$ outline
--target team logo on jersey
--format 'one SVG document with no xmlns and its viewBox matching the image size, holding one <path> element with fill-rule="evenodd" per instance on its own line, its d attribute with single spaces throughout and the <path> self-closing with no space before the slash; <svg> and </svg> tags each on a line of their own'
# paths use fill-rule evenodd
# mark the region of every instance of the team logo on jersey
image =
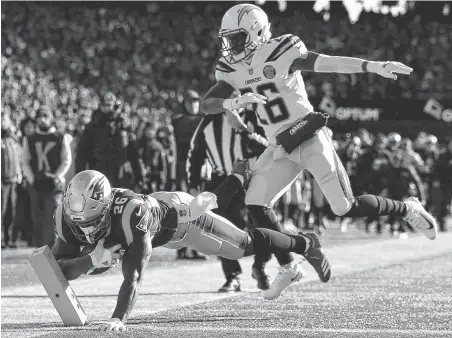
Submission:
<svg viewBox="0 0 452 338">
<path fill-rule="evenodd" d="M 264 67 L 263 72 L 264 76 L 268 79 L 272 79 L 274 78 L 276 74 L 276 70 L 273 66 L 269 65 L 268 65 Z"/>
<path fill-rule="evenodd" d="M 249 69 L 249 75 L 253 75 L 254 71 L 253 69 Z"/>
<path fill-rule="evenodd" d="M 146 212 L 142 217 L 139 222 L 136 226 L 136 228 L 144 232 L 147 232 L 148 228 L 149 218 L 149 211 L 146 211 Z"/>
</svg>

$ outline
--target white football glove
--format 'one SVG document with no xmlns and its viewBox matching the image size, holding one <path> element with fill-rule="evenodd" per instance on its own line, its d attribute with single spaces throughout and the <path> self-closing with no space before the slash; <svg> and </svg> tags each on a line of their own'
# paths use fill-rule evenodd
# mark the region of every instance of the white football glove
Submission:
<svg viewBox="0 0 452 338">
<path fill-rule="evenodd" d="M 375 73 L 386 78 L 397 79 L 397 75 L 393 74 L 396 73 L 406 75 L 410 75 L 413 69 L 403 64 L 403 63 L 391 61 L 385 62 L 369 62 L 366 69 L 370 72 Z"/>
<path fill-rule="evenodd" d="M 121 254 L 115 252 L 122 248 L 120 243 L 109 248 L 105 248 L 104 245 L 105 239 L 103 238 L 98 241 L 96 247 L 89 255 L 95 268 L 100 268 L 111 267 L 115 265 L 121 258 Z"/>
<path fill-rule="evenodd" d="M 268 140 L 264 137 L 256 133 L 251 133 L 248 135 L 249 139 L 253 140 L 258 143 L 266 147 L 270 146 Z"/>
<path fill-rule="evenodd" d="M 235 98 L 229 99 L 224 100 L 223 107 L 224 108 L 229 111 L 238 110 L 242 108 L 245 108 L 252 104 L 256 103 L 265 104 L 267 99 L 265 96 L 259 94 L 251 93 L 246 93 L 242 95 Z"/>
<path fill-rule="evenodd" d="M 98 330 L 101 331 L 126 331 L 126 328 L 124 324 L 120 319 L 116 318 L 113 318 L 108 321 L 100 325 Z"/>
<path fill-rule="evenodd" d="M 247 128 L 247 127 L 241 118 L 238 111 L 232 110 L 234 111 L 227 110 L 225 114 L 226 114 L 226 120 L 229 125 L 234 129 L 240 131 L 241 131 Z"/>
</svg>

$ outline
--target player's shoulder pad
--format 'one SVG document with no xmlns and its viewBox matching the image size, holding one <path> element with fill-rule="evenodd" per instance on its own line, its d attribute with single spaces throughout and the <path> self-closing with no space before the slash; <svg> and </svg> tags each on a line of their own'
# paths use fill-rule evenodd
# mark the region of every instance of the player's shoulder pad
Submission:
<svg viewBox="0 0 452 338">
<path fill-rule="evenodd" d="M 274 39 L 269 40 L 267 43 L 274 44 L 276 43 L 276 46 L 264 62 L 274 62 L 278 60 L 282 55 L 287 54 L 288 51 L 292 50 L 296 50 L 299 55 L 302 53 L 306 52 L 306 48 L 304 44 L 300 39 L 300 38 L 294 35 L 290 34 L 286 34 Z"/>
<path fill-rule="evenodd" d="M 218 81 L 223 81 L 229 83 L 234 80 L 232 80 L 231 75 L 232 75 L 236 74 L 236 70 L 231 66 L 222 58 L 218 62 L 216 66 L 215 73 L 215 79 Z"/>
<path fill-rule="evenodd" d="M 118 216 L 121 216 L 120 222 L 126 239 L 127 245 L 130 245 L 135 239 L 144 236 L 148 231 L 148 227 L 151 214 L 149 206 L 146 205 L 142 199 L 138 198 L 131 198 L 124 204 L 124 208 L 120 213 L 118 208 Z"/>
<path fill-rule="evenodd" d="M 235 72 L 236 70 L 225 61 L 224 58 L 220 58 L 216 66 L 216 71 L 228 74 L 229 73 Z"/>
<path fill-rule="evenodd" d="M 116 200 L 120 198 L 123 198 L 132 199 L 139 196 L 138 195 L 138 194 L 133 191 L 129 189 L 121 188 L 114 188 L 112 189 L 113 195 L 113 199 Z"/>
</svg>

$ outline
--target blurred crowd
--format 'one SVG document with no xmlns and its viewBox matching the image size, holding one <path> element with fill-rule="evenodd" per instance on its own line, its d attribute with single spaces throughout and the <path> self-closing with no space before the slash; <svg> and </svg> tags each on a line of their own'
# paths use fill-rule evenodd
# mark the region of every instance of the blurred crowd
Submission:
<svg viewBox="0 0 452 338">
<path fill-rule="evenodd" d="M 355 195 L 374 194 L 398 200 L 403 200 L 409 197 L 417 197 L 424 205 L 438 220 L 440 231 L 447 231 L 447 219 L 452 216 L 452 136 L 448 142 L 438 142 L 436 136 L 427 134 L 423 132 L 419 133 L 416 139 L 402 138 L 400 134 L 393 132 L 387 135 L 380 133 L 373 135 L 365 129 L 359 129 L 357 132 L 333 135 L 336 150 L 348 174 Z M 311 175 L 305 171 L 280 201 L 278 206 L 280 217 L 289 228 L 312 229 L 321 234 L 328 228 L 331 221 L 337 219 L 340 223 L 342 232 L 346 232 L 350 223 L 359 224 L 368 232 L 375 232 L 381 235 L 386 228 L 394 236 L 406 237 L 408 232 L 415 232 L 403 219 L 395 219 L 388 217 L 382 217 L 377 219 L 355 220 L 347 218 L 336 217 L 330 209 L 319 187 Z"/>
<path fill-rule="evenodd" d="M 114 3 L 85 3 L 7 2 L 2 5 L 2 39 L 1 52 L 2 80 L 2 217 L 3 231 L 2 246 L 14 246 L 19 236 L 30 245 L 49 244 L 37 239 L 30 213 L 30 190 L 37 189 L 58 199 L 61 192 L 57 187 L 85 168 L 101 170 L 116 185 L 148 193 L 157 190 L 187 189 L 184 181 L 186 156 L 191 134 L 199 121 L 199 98 L 214 82 L 214 70 L 218 55 L 217 32 L 223 13 L 232 4 L 227 2 L 197 3 L 164 2 Z M 452 31 L 441 11 L 432 16 L 412 10 L 397 18 L 371 13 L 362 13 L 359 21 L 353 25 L 340 11 L 332 11 L 326 24 L 323 15 L 315 13 L 308 2 L 288 2 L 288 11 L 270 16 L 274 36 L 287 33 L 297 34 L 310 50 L 339 55 L 349 55 L 378 60 L 394 59 L 412 66 L 416 71 L 409 77 L 402 77 L 393 86 L 374 76 L 305 74 L 306 87 L 310 97 L 358 97 L 365 100 L 382 100 L 395 97 L 444 99 L 452 97 L 451 52 Z M 373 193 L 402 194 L 417 194 L 438 215 L 444 213 L 447 198 L 435 197 L 440 176 L 441 158 L 451 152 L 451 147 L 440 146 L 434 136 L 424 135 L 413 142 L 393 136 L 371 135 L 364 132 L 367 136 L 349 135 L 338 140 L 338 147 L 356 190 L 360 193 L 371 187 Z M 70 145 L 70 157 L 57 160 L 71 163 L 64 175 L 26 178 L 14 158 L 22 158 L 23 140 L 37 134 L 66 135 L 63 139 L 52 135 L 61 150 Z M 303 199 L 322 220 L 321 198 L 314 194 L 315 185 L 308 176 L 299 178 L 305 194 L 314 193 Z M 394 169 L 407 174 L 409 191 L 394 191 L 388 173 L 395 173 Z M 370 179 L 370 175 L 362 175 L 370 168 L 382 177 L 380 181 Z M 295 212 L 283 206 L 281 214 L 292 219 Z M 30 161 L 31 172 L 44 164 Z M 206 165 L 203 171 L 205 180 L 209 180 L 210 168 Z M 405 158 L 417 153 L 413 164 Z M 10 167 L 4 167 L 3 159 L 10 159 Z M 315 221 L 307 219 L 305 226 L 311 226 Z M 286 195 L 284 205 L 292 205 Z M 433 143 L 434 151 L 425 145 Z M 395 138 L 398 144 L 390 146 Z"/>
<path fill-rule="evenodd" d="M 162 2 L 144 3 L 128 3 L 126 7 L 116 3 L 94 4 L 74 3 L 70 5 L 54 3 L 10 3 L 2 5 L 2 103 L 13 106 L 15 119 L 22 119 L 40 104 L 45 103 L 54 109 L 56 116 L 68 120 L 71 129 L 81 129 L 98 105 L 106 91 L 111 91 L 122 100 L 126 114 L 150 115 L 161 122 L 177 108 L 187 87 L 195 88 L 202 94 L 214 83 L 214 70 L 218 55 L 217 31 L 223 14 L 231 3 L 215 2 L 207 4 Z M 363 13 L 357 23 L 351 24 L 342 5 L 332 11 L 328 23 L 324 22 L 323 16 L 314 12 L 310 2 L 289 2 L 287 11 L 270 16 L 274 36 L 287 33 L 298 34 L 310 50 L 339 55 L 349 55 L 376 60 L 396 60 L 412 66 L 416 71 L 409 77 L 401 77 L 396 83 L 388 86 L 385 80 L 369 74 L 370 76 L 305 74 L 309 96 L 321 96 L 326 93 L 340 98 L 357 97 L 368 101 L 396 97 L 423 97 L 446 98 L 452 96 L 451 62 L 451 50 L 452 32 L 447 20 L 451 16 L 443 16 L 440 10 L 429 16 L 416 10 L 409 10 L 405 15 L 394 18 L 390 15 Z"/>
</svg>

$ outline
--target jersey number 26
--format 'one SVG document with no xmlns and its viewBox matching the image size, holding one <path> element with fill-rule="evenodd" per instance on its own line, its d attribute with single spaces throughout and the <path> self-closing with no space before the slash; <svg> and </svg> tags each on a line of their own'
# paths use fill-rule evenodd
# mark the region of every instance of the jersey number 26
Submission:
<svg viewBox="0 0 452 338">
<path fill-rule="evenodd" d="M 288 119 L 289 117 L 289 113 L 287 108 L 282 97 L 279 97 L 269 101 L 264 105 L 269 121 L 264 118 L 258 114 L 260 122 L 264 125 L 269 125 L 278 123 Z M 279 93 L 274 82 L 267 83 L 256 86 L 256 90 L 258 94 L 266 96 L 266 92 L 275 93 Z M 251 92 L 252 94 L 253 90 L 249 87 L 245 87 L 247 88 L 240 89 L 241 95 Z M 257 104 L 253 104 L 253 110 L 257 112 Z"/>
</svg>

